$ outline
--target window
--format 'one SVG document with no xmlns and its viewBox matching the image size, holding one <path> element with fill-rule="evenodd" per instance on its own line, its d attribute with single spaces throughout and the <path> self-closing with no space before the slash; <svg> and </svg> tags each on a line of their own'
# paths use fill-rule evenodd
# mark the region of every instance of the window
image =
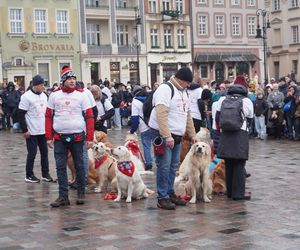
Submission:
<svg viewBox="0 0 300 250">
<path fill-rule="evenodd" d="M 240 27 L 241 29 L 240 21 L 240 17 L 238 16 L 233 16 L 232 19 L 232 35 L 235 36 L 240 36 L 241 34 Z"/>
<path fill-rule="evenodd" d="M 152 29 L 151 28 L 150 33 L 151 47 L 154 48 L 155 48 L 159 47 L 158 42 L 158 30 L 156 29 Z"/>
<path fill-rule="evenodd" d="M 298 7 L 299 5 L 299 1 L 297 0 L 291 0 L 291 7 L 293 8 L 294 7 Z"/>
<path fill-rule="evenodd" d="M 233 5 L 240 5 L 240 0 L 232 0 L 231 3 Z"/>
<path fill-rule="evenodd" d="M 58 9 L 56 18 L 57 26 L 57 33 L 60 34 L 65 34 L 69 33 L 68 30 L 68 14 L 67 10 L 59 10 Z"/>
<path fill-rule="evenodd" d="M 183 11 L 183 0 L 176 0 L 176 10 L 180 12 L 178 13 L 181 13 L 182 15 Z"/>
<path fill-rule="evenodd" d="M 216 31 L 216 36 L 223 36 L 224 34 L 224 16 L 218 16 L 214 17 L 217 19 L 215 19 Z"/>
<path fill-rule="evenodd" d="M 170 1 L 168 0 L 163 0 L 162 4 L 163 2 L 163 11 L 170 10 Z"/>
<path fill-rule="evenodd" d="M 15 66 L 23 66 L 24 65 L 23 60 L 23 58 L 15 58 L 14 63 L 15 61 Z"/>
<path fill-rule="evenodd" d="M 118 46 L 127 46 L 129 44 L 128 39 L 129 41 L 128 30 L 128 25 L 122 24 L 118 25 L 117 26 L 117 42 Z"/>
<path fill-rule="evenodd" d="M 207 16 L 199 16 L 199 35 L 207 35 Z"/>
<path fill-rule="evenodd" d="M 156 4 L 157 4 L 156 0 L 150 0 L 149 3 L 149 12 L 152 13 L 156 13 L 157 12 L 157 8 Z"/>
<path fill-rule="evenodd" d="M 95 45 L 99 46 L 100 44 L 100 26 L 99 24 L 95 24 L 87 23 L 87 44 L 90 45 Z"/>
<path fill-rule="evenodd" d="M 279 79 L 280 73 L 279 75 L 280 71 L 279 73 L 280 69 L 280 65 L 279 61 L 275 61 L 277 62 L 274 62 L 274 73 L 275 79 Z"/>
<path fill-rule="evenodd" d="M 113 79 L 111 80 L 117 83 L 120 83 L 120 63 L 118 62 L 110 62 L 110 79 Z"/>
<path fill-rule="evenodd" d="M 273 9 L 274 11 L 279 10 L 280 10 L 280 0 L 273 0 Z"/>
<path fill-rule="evenodd" d="M 185 41 L 184 36 L 185 38 L 184 30 L 182 29 L 178 29 L 177 33 L 178 43 L 178 47 L 180 48 L 185 47 Z"/>
<path fill-rule="evenodd" d="M 206 4 L 207 2 L 207 0 L 198 0 L 198 4 Z"/>
<path fill-rule="evenodd" d="M 127 1 L 125 0 L 117 0 L 116 3 L 116 7 L 119 8 L 126 8 L 127 6 Z"/>
<path fill-rule="evenodd" d="M 292 69 L 293 73 L 297 75 L 298 69 L 298 60 L 292 60 Z"/>
<path fill-rule="evenodd" d="M 294 26 L 291 27 L 292 31 L 292 43 L 299 43 L 299 36 L 298 25 Z"/>
<path fill-rule="evenodd" d="M 213 2 L 217 5 L 223 5 L 224 4 L 224 0 L 216 0 Z"/>
<path fill-rule="evenodd" d="M 46 10 L 38 9 L 37 9 L 35 10 L 34 10 L 35 28 L 35 33 L 38 34 L 46 34 L 47 32 L 46 12 Z"/>
<path fill-rule="evenodd" d="M 208 65 L 207 64 L 204 64 L 200 65 L 201 78 L 208 78 Z"/>
<path fill-rule="evenodd" d="M 38 74 L 41 75 L 42 78 L 44 78 L 45 84 L 47 86 L 49 86 L 49 63 L 38 63 Z"/>
<path fill-rule="evenodd" d="M 22 9 L 9 9 L 10 27 L 10 32 L 13 33 L 23 33 L 23 28 L 22 24 L 23 20 L 22 13 Z"/>
<path fill-rule="evenodd" d="M 164 28 L 164 39 L 165 47 L 168 48 L 172 48 L 172 33 L 170 28 L 166 28 L 165 30 Z"/>
<path fill-rule="evenodd" d="M 256 0 L 247 0 L 247 5 L 250 6 L 256 6 Z"/>
<path fill-rule="evenodd" d="M 69 62 L 59 62 L 59 73 L 61 71 L 64 66 L 68 66 L 70 69 L 71 66 Z"/>
<path fill-rule="evenodd" d="M 248 36 L 255 36 L 256 29 L 255 24 L 256 17 L 248 17 Z"/>
<path fill-rule="evenodd" d="M 282 45 L 281 38 L 281 31 L 278 27 L 278 29 L 274 29 L 274 40 L 273 38 L 274 44 L 275 46 L 279 46 Z"/>
</svg>

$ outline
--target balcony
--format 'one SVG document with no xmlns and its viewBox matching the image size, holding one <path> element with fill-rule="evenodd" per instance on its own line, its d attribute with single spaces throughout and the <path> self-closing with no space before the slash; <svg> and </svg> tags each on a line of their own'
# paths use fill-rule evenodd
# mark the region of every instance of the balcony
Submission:
<svg viewBox="0 0 300 250">
<path fill-rule="evenodd" d="M 136 50 L 136 46 L 132 44 L 133 45 L 123 46 L 118 46 L 118 53 L 124 55 L 135 55 L 137 51 Z"/>
<path fill-rule="evenodd" d="M 111 45 L 99 45 L 101 46 L 93 45 L 88 45 L 88 53 L 91 55 L 111 55 L 112 53 L 112 49 Z"/>
<path fill-rule="evenodd" d="M 99 18 L 107 19 L 108 18 L 110 14 L 109 9 L 109 5 L 104 5 L 106 4 L 101 5 L 95 4 L 97 5 L 92 4 L 88 4 L 84 7 L 86 7 L 86 14 L 87 18 L 92 18 L 90 19 Z"/>
<path fill-rule="evenodd" d="M 131 6 L 123 7 L 117 6 L 116 9 L 116 15 L 117 19 L 130 20 L 134 20 L 135 18 L 135 7 L 129 7 Z"/>
<path fill-rule="evenodd" d="M 165 10 L 161 12 L 162 18 L 163 23 L 167 24 L 170 23 L 168 24 L 178 23 L 179 20 L 178 19 L 180 15 L 180 12 L 176 10 Z"/>
</svg>

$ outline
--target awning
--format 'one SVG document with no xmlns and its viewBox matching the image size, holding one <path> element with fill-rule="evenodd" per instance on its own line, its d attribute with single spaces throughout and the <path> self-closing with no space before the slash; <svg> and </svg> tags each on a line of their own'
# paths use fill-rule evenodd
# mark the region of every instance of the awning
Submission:
<svg viewBox="0 0 300 250">
<path fill-rule="evenodd" d="M 256 55 L 250 52 L 231 52 L 225 51 L 227 52 L 198 52 L 196 55 L 195 62 L 201 63 L 206 62 L 218 62 L 216 61 L 225 62 L 254 62 L 260 60 Z"/>
</svg>

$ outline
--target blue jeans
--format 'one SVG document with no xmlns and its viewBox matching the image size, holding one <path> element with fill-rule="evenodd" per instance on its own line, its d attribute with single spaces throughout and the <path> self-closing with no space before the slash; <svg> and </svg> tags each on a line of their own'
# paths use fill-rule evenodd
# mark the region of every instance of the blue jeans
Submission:
<svg viewBox="0 0 300 250">
<path fill-rule="evenodd" d="M 263 115 L 259 116 L 255 116 L 255 127 L 259 137 L 262 139 L 265 139 L 266 135 L 266 131 L 265 116 Z"/>
<path fill-rule="evenodd" d="M 56 163 L 56 168 L 58 180 L 59 188 L 59 197 L 68 197 L 68 181 L 66 165 L 67 165 L 67 159 L 68 149 L 71 152 L 74 162 L 76 173 L 77 189 L 78 193 L 84 193 L 85 187 L 85 181 L 83 161 L 83 145 L 84 141 L 76 142 L 65 142 L 58 140 L 54 140 L 54 155 Z"/>
<path fill-rule="evenodd" d="M 293 133 L 294 135 L 293 130 L 294 122 L 294 118 L 287 114 L 286 116 L 288 135 L 288 136 L 291 140 L 294 136 Z"/>
<path fill-rule="evenodd" d="M 141 139 L 143 146 L 144 155 L 145 159 L 146 170 L 152 168 L 152 162 L 151 147 L 153 138 L 150 129 L 147 130 L 141 133 Z"/>
<path fill-rule="evenodd" d="M 46 139 L 44 134 L 42 135 L 31 135 L 27 140 L 26 138 L 27 153 L 28 151 L 26 162 L 26 176 L 27 178 L 34 175 L 33 169 L 34 167 L 34 163 L 37 152 L 37 148 L 39 148 L 40 153 L 41 157 L 41 168 L 42 176 L 45 177 L 49 174 L 48 150 Z"/>
<path fill-rule="evenodd" d="M 157 190 L 158 194 L 157 199 L 169 198 L 170 194 L 174 194 L 174 183 L 177 167 L 179 166 L 180 156 L 180 144 L 175 144 L 173 149 L 169 149 L 171 148 L 165 146 L 164 156 L 156 156 L 157 172 Z M 152 138 L 159 136 L 159 132 L 157 130 L 151 129 L 150 129 L 149 133 L 151 134 Z"/>
<path fill-rule="evenodd" d="M 88 160 L 88 154 L 86 144 L 84 140 L 83 147 L 83 161 L 84 171 L 85 181 L 87 181 L 88 173 L 88 167 L 89 169 Z"/>
<path fill-rule="evenodd" d="M 115 108 L 115 113 L 113 118 L 115 127 L 117 128 L 121 128 L 122 127 L 121 122 L 120 108 Z"/>
</svg>

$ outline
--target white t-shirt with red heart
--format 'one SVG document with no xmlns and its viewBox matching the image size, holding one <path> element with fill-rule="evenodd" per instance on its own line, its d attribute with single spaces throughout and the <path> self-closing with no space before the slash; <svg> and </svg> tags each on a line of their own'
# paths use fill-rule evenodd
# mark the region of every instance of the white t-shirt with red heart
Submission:
<svg viewBox="0 0 300 250">
<path fill-rule="evenodd" d="M 61 90 L 52 93 L 49 98 L 48 103 L 48 107 L 54 111 L 53 123 L 53 127 L 54 131 L 60 134 L 80 133 L 86 130 L 86 125 L 85 120 L 83 115 L 83 111 L 85 111 L 91 107 L 90 101 L 87 96 L 84 92 L 75 91 L 71 93 L 67 93 Z"/>
<path fill-rule="evenodd" d="M 36 94 L 30 90 L 26 91 L 21 97 L 21 99 L 19 105 L 19 109 L 21 109 L 27 111 L 25 115 L 26 125 L 27 123 L 27 128 L 31 135 L 41 135 L 45 134 L 45 113 L 47 105 L 47 97 L 45 93 L 37 94 Z"/>
</svg>

